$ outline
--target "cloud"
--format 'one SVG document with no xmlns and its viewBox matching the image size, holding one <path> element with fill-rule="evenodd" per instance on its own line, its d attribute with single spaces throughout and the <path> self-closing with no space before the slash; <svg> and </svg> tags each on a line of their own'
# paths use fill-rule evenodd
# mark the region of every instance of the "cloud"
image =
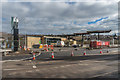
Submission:
<svg viewBox="0 0 120 80">
<path fill-rule="evenodd" d="M 65 2 L 66 4 L 73 5 L 77 3 L 78 2 L 71 2 L 67 1 L 69 2 Z"/>
<path fill-rule="evenodd" d="M 43 0 L 45 1 L 41 0 L 0 0 L 3 2 L 97 2 L 95 1 L 104 2 L 112 2 L 110 1 L 115 2 L 116 2 L 120 1 L 120 0 L 83 0 L 85 1 L 81 0 Z"/>
<path fill-rule="evenodd" d="M 117 11 L 118 11 L 117 7 L 117 3 L 109 2 L 109 4 L 106 2 L 77 2 L 73 5 L 66 4 L 65 2 L 26 2 L 7 2 L 2 4 L 2 19 L 3 17 L 2 23 L 3 31 L 6 32 L 10 32 L 11 28 L 10 22 L 10 18 L 13 16 L 15 16 L 19 18 L 19 25 L 20 33 L 25 33 L 25 32 L 29 33 L 52 34 L 73 33 L 78 32 L 82 32 L 85 30 L 100 30 L 109 29 L 116 30 L 117 28 Z M 107 19 L 103 21 L 99 24 L 98 23 L 89 25 L 88 26 L 87 22 L 96 20 L 96 22 L 100 21 L 101 19 L 103 20 L 106 16 L 110 16 L 109 17 L 108 21 Z M 104 18 L 99 18 L 102 17 Z M 104 27 L 107 26 L 109 27 Z M 4 20 L 5 19 L 7 20 Z"/>
</svg>

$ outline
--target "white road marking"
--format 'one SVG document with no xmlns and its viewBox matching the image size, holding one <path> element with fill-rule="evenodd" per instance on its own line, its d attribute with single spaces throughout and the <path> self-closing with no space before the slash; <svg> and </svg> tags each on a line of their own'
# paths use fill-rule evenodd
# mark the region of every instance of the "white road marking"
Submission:
<svg viewBox="0 0 120 80">
<path fill-rule="evenodd" d="M 19 60 L 4 60 L 1 62 L 13 61 L 21 61 Z"/>
<path fill-rule="evenodd" d="M 114 72 L 118 72 L 118 70 L 113 70 L 115 71 L 108 72 L 101 74 L 93 76 L 92 75 L 92 79 L 94 77 L 102 76 L 113 73 Z"/>
<path fill-rule="evenodd" d="M 53 68 L 57 68 L 59 67 L 55 67 Z"/>
<path fill-rule="evenodd" d="M 116 51 L 111 51 L 114 52 L 118 52 L 118 50 Z"/>
<path fill-rule="evenodd" d="M 19 61 L 23 60 L 32 59 L 33 57 L 28 57 L 30 58 L 26 58 L 17 60 L 3 60 L 3 62 L 12 61 Z M 40 56 L 41 54 L 40 52 L 39 54 L 34 57 L 36 57 Z"/>
<path fill-rule="evenodd" d="M 66 67 L 64 66 L 59 66 L 62 67 Z"/>
<path fill-rule="evenodd" d="M 95 62 L 107 62 L 105 61 L 92 61 Z"/>
<path fill-rule="evenodd" d="M 18 70 L 16 69 L 2 69 L 5 70 Z"/>
<path fill-rule="evenodd" d="M 28 72 L 34 72 L 32 71 L 25 71 Z"/>
<path fill-rule="evenodd" d="M 79 65 L 90 65 L 88 64 L 76 64 Z"/>
<path fill-rule="evenodd" d="M 33 68 L 37 68 L 34 64 Z"/>
<path fill-rule="evenodd" d="M 38 68 L 36 71 L 40 71 Z"/>
<path fill-rule="evenodd" d="M 65 66 L 69 66 L 71 65 L 67 65 Z"/>
</svg>

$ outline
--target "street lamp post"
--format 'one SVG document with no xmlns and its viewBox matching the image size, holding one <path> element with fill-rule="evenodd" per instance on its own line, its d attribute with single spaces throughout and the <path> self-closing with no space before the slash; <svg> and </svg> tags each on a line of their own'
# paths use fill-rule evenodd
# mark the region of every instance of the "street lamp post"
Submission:
<svg viewBox="0 0 120 80">
<path fill-rule="evenodd" d="M 115 40 L 117 37 L 116 33 L 114 36 L 113 34 L 113 46 L 115 41 Z"/>
</svg>

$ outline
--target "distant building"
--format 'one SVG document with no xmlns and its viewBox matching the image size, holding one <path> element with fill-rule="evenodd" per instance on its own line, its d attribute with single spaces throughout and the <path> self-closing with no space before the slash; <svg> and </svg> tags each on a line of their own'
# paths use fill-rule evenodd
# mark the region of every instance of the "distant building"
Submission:
<svg viewBox="0 0 120 80">
<path fill-rule="evenodd" d="M 66 38 L 62 37 L 49 36 L 39 35 L 26 35 L 26 43 L 25 41 L 27 48 L 32 48 L 32 46 L 37 44 L 41 44 L 46 45 L 44 44 L 51 45 L 55 45 L 53 46 L 57 45 L 57 41 L 63 41 L 68 40 Z"/>
<path fill-rule="evenodd" d="M 39 41 L 41 41 L 41 37 L 37 36 L 39 37 L 35 36 L 27 36 L 26 43 L 27 44 L 27 48 L 32 48 L 32 46 L 36 44 L 40 44 Z"/>
<path fill-rule="evenodd" d="M 57 45 L 57 41 L 63 41 L 68 40 L 66 38 L 62 37 L 58 37 L 46 36 L 42 36 L 42 40 L 41 38 L 42 42 L 42 44 L 55 45 Z"/>
<path fill-rule="evenodd" d="M 2 37 L 0 37 L 0 49 L 5 48 L 6 48 L 6 43 L 4 38 Z"/>
</svg>

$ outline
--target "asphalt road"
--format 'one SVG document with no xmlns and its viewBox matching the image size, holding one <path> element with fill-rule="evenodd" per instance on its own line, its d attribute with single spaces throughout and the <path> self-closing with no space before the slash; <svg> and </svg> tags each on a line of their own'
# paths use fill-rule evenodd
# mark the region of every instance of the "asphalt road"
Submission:
<svg viewBox="0 0 120 80">
<path fill-rule="evenodd" d="M 74 56 L 78 56 L 83 55 L 84 51 L 84 49 L 79 48 L 81 49 L 77 48 L 77 52 L 75 48 L 57 48 L 53 51 L 55 56 L 56 57 L 60 57 L 64 56 L 62 57 L 70 56 L 73 50 Z M 4 56 L 3 55 L 2 60 L 14 60 L 29 59 L 33 59 L 31 57 L 34 55 L 30 54 L 21 54 L 19 55 L 12 55 Z M 39 57 L 36 57 L 36 59 L 43 59 L 50 58 L 52 53 L 52 51 L 47 51 L 49 52 L 43 51 L 42 51 Z M 100 49 L 89 50 L 85 49 L 86 53 L 86 55 L 95 55 L 100 54 Z M 118 52 L 118 48 L 109 48 L 109 52 L 114 52 L 114 51 Z M 104 53 L 108 53 L 107 52 L 108 49 L 102 49 L 103 54 Z M 34 49 L 37 51 L 39 51 L 39 49 Z M 58 50 L 61 49 L 61 51 Z M 38 55 L 38 53 L 35 54 Z"/>
<path fill-rule="evenodd" d="M 116 52 L 117 48 L 112 48 L 110 52 L 111 53 L 106 53 L 106 49 L 103 50 L 103 54 L 98 53 L 101 51 L 99 49 L 95 50 L 86 50 L 86 54 L 87 55 L 83 56 L 84 49 L 81 49 L 76 51 L 72 49 L 72 50 L 65 51 L 61 51 L 55 52 L 54 51 L 55 59 L 51 59 L 51 52 L 42 52 L 39 56 L 38 55 L 34 61 L 30 59 L 24 60 L 20 60 L 20 59 L 12 61 L 3 60 L 3 67 L 2 65 L 3 71 L 3 75 L 2 73 L 3 78 L 97 78 L 95 77 L 102 78 L 118 78 L 118 59 L 119 55 L 117 51 Z M 74 56 L 71 57 L 71 51 L 73 50 Z"/>
</svg>

